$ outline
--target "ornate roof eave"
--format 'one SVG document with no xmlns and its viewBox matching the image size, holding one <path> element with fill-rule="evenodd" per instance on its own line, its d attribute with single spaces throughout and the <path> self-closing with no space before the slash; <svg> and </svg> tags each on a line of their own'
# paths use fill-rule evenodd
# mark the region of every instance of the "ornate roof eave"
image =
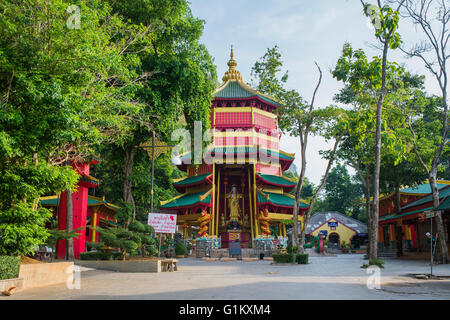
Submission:
<svg viewBox="0 0 450 320">
<path fill-rule="evenodd" d="M 181 209 L 196 208 L 206 208 L 211 207 L 211 198 L 212 189 L 208 191 L 203 193 L 198 193 L 192 194 L 196 198 L 190 199 L 194 201 L 193 203 L 183 203 L 182 199 L 191 194 L 187 193 L 182 194 L 171 199 L 166 201 L 160 201 L 160 209 L 164 211 L 176 211 Z M 173 206 L 167 206 L 168 204 L 178 200 L 182 203 L 177 204 L 176 201 Z M 208 196 L 210 199 L 207 201 Z"/>
<path fill-rule="evenodd" d="M 258 173 L 257 172 L 256 177 L 257 181 L 261 183 L 269 185 L 278 187 L 282 187 L 285 192 L 289 192 L 295 188 L 297 184 L 296 182 L 292 181 L 285 177 L 281 176 L 274 176 L 272 177 L 277 177 L 282 178 L 277 180 L 281 180 L 281 179 L 285 180 L 284 182 L 280 182 L 270 181 L 270 176 L 272 175 L 262 175 Z"/>
<path fill-rule="evenodd" d="M 188 188 L 207 184 L 210 185 L 212 184 L 212 173 L 208 173 L 201 175 L 188 177 L 184 177 L 180 179 L 177 179 L 173 181 L 173 185 L 177 191 L 181 192 L 185 190 Z M 202 176 L 202 179 L 197 181 L 193 181 L 192 183 L 189 183 L 189 180 L 197 180 L 194 178 Z M 183 183 L 186 182 L 188 183 Z"/>
<path fill-rule="evenodd" d="M 229 97 L 231 98 L 221 97 L 215 97 L 214 100 L 222 101 L 227 100 L 250 100 L 255 99 L 265 104 L 267 104 L 275 108 L 279 108 L 280 106 L 284 106 L 284 103 L 275 98 L 268 95 L 262 93 L 252 88 L 242 81 L 240 80 L 227 80 L 215 90 L 214 95 L 215 95 L 223 90 L 232 82 L 236 83 L 244 90 L 252 94 L 252 96 L 239 98 Z M 273 101 L 275 103 L 272 103 L 262 99 L 260 96 L 264 97 L 269 100 Z"/>
<path fill-rule="evenodd" d="M 262 153 L 269 158 L 277 160 L 281 163 L 283 171 L 288 170 L 294 160 L 294 158 L 287 159 L 283 157 L 280 157 L 280 154 L 290 157 L 295 156 L 295 154 L 290 154 L 283 152 L 282 153 L 280 149 L 279 155 L 275 155 L 273 156 L 270 150 L 263 149 L 259 149 L 256 147 L 245 147 L 244 152 L 237 151 L 239 147 L 233 146 L 227 147 L 215 147 L 207 151 L 207 154 L 211 156 L 219 154 L 226 155 L 227 149 L 236 149 L 235 155 L 237 156 L 243 154 L 247 156 L 256 155 L 257 157 L 259 153 Z M 187 171 L 188 166 L 192 165 L 191 153 L 188 152 L 183 154 L 181 158 L 182 162 L 180 165 L 177 165 L 178 169 L 183 171 Z M 189 164 L 185 162 L 191 160 Z M 207 165 L 212 168 L 211 164 Z M 182 178 L 182 180 L 186 178 Z"/>
</svg>

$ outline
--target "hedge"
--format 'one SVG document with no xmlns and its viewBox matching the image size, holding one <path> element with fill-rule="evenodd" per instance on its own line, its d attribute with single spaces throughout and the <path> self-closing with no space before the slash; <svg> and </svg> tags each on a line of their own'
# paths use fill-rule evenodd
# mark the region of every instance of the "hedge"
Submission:
<svg viewBox="0 0 450 320">
<path fill-rule="evenodd" d="M 118 252 L 83 252 L 85 253 L 80 253 L 80 260 L 117 260 L 121 259 L 121 254 Z"/>
<path fill-rule="evenodd" d="M 19 257 L 11 256 L 0 256 L 0 280 L 9 279 L 13 279 L 18 277 L 19 273 L 20 266 L 20 262 L 21 262 Z"/>
<path fill-rule="evenodd" d="M 296 257 L 296 262 L 299 264 L 308 264 L 308 259 L 309 255 L 307 254 L 297 254 Z"/>
<path fill-rule="evenodd" d="M 296 255 L 294 254 L 273 254 L 272 257 L 275 263 L 295 263 L 296 259 Z"/>
<path fill-rule="evenodd" d="M 179 241 L 175 247 L 175 251 L 176 255 L 183 255 L 184 257 L 185 253 L 186 255 L 187 249 L 183 242 Z"/>
</svg>

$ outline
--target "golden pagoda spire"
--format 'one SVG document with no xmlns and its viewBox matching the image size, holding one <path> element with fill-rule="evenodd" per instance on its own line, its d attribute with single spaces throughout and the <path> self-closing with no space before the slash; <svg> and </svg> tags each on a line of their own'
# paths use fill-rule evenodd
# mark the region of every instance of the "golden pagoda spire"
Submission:
<svg viewBox="0 0 450 320">
<path fill-rule="evenodd" d="M 225 73 L 224 77 L 222 78 L 223 82 L 225 82 L 229 80 L 234 81 L 242 81 L 243 79 L 241 73 L 237 70 L 236 69 L 237 63 L 235 59 L 234 61 L 234 55 L 233 46 L 231 46 L 230 60 L 229 61 L 227 65 L 229 66 L 229 70 L 226 72 Z"/>
</svg>

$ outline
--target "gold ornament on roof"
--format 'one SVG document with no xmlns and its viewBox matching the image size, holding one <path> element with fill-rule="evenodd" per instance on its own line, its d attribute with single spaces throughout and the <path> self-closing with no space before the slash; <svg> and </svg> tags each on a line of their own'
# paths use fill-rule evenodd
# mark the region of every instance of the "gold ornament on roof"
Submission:
<svg viewBox="0 0 450 320">
<path fill-rule="evenodd" d="M 230 80 L 235 81 L 242 81 L 243 79 L 241 73 L 237 70 L 236 69 L 237 63 L 235 59 L 234 61 L 234 56 L 233 47 L 231 47 L 231 52 L 230 56 L 231 58 L 228 63 L 229 69 L 225 74 L 223 78 L 222 77 L 223 82 L 226 82 Z"/>
</svg>

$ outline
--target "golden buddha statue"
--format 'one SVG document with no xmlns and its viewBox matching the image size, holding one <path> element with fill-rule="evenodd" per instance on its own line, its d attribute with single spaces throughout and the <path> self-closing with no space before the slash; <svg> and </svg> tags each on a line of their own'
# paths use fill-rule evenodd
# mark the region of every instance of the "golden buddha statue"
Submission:
<svg viewBox="0 0 450 320">
<path fill-rule="evenodd" d="M 241 211 L 239 203 L 240 201 L 243 197 L 242 195 L 237 193 L 236 186 L 233 185 L 232 188 L 231 193 L 226 196 L 228 202 L 228 206 L 230 210 L 230 217 L 229 222 L 237 222 L 242 225 L 241 212 Z"/>
</svg>

